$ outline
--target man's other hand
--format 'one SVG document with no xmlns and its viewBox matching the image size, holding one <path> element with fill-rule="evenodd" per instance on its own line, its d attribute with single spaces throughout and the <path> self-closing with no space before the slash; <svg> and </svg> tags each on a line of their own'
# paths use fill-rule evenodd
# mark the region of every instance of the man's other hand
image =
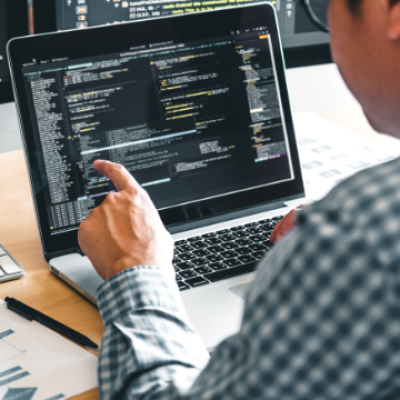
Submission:
<svg viewBox="0 0 400 400">
<path fill-rule="evenodd" d="M 93 167 L 101 174 L 112 180 L 118 192 L 108 194 L 106 198 L 101 205 L 93 209 L 88 218 L 82 222 L 78 234 L 79 244 L 82 250 L 86 254 L 101 277 L 106 280 L 113 275 L 125 269 L 140 265 L 150 265 L 160 267 L 170 267 L 172 272 L 173 244 L 172 236 L 165 229 L 157 211 L 149 196 L 123 166 L 107 161 L 96 160 Z"/>
<path fill-rule="evenodd" d="M 269 240 L 273 243 L 277 243 L 278 242 L 286 236 L 293 228 L 294 227 L 297 215 L 298 209 L 294 209 L 286 215 L 283 219 L 279 221 L 274 230 Z"/>
</svg>

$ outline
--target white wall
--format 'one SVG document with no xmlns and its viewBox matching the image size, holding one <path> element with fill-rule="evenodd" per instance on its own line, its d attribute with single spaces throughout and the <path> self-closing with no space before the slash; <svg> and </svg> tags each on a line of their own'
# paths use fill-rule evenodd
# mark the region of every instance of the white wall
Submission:
<svg viewBox="0 0 400 400">
<path fill-rule="evenodd" d="M 303 111 L 317 111 L 354 106 L 359 104 L 347 88 L 339 73 L 335 64 L 327 64 L 319 66 L 296 68 L 287 70 L 287 76 L 292 108 L 292 112 Z"/>
</svg>

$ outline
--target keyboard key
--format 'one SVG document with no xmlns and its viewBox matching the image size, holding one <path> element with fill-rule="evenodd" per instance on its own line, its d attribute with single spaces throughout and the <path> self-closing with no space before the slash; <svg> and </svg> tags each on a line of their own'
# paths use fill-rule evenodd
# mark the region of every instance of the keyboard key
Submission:
<svg viewBox="0 0 400 400">
<path fill-rule="evenodd" d="M 178 258 L 178 257 L 174 255 L 172 262 L 173 264 L 177 264 L 178 263 L 182 261 Z"/>
<path fill-rule="evenodd" d="M 192 260 L 192 263 L 197 266 L 202 266 L 209 263 L 206 259 L 202 258 L 194 260 Z"/>
<path fill-rule="evenodd" d="M 190 279 L 185 282 L 188 283 L 193 287 L 201 286 L 202 285 L 210 283 L 202 277 L 195 277 L 197 278 Z"/>
<path fill-rule="evenodd" d="M 230 230 L 229 229 L 226 229 L 218 231 L 217 232 L 218 235 L 223 235 L 229 233 Z"/>
<path fill-rule="evenodd" d="M 265 239 L 265 237 L 260 235 L 255 235 L 257 236 L 252 236 L 251 239 L 253 242 L 258 243 L 263 242 Z"/>
<path fill-rule="evenodd" d="M 239 231 L 244 229 L 244 226 L 238 226 L 234 227 L 230 228 L 230 229 L 232 232 Z"/>
<path fill-rule="evenodd" d="M 184 254 L 180 254 L 179 258 L 183 261 L 189 261 L 193 260 L 197 258 L 193 253 L 182 253 Z"/>
<path fill-rule="evenodd" d="M 211 268 L 215 271 L 219 271 L 225 269 L 227 269 L 227 266 L 219 262 L 220 263 L 215 263 L 210 265 Z"/>
<path fill-rule="evenodd" d="M 250 255 L 243 255 L 245 256 L 241 256 L 238 258 L 241 262 L 245 263 L 249 263 L 250 262 L 256 261 L 256 259 Z"/>
<path fill-rule="evenodd" d="M 181 281 L 182 279 L 182 277 L 181 276 L 177 274 L 176 277 L 176 281 Z"/>
<path fill-rule="evenodd" d="M 272 218 L 273 221 L 277 221 L 278 222 L 282 219 L 283 219 L 284 216 L 279 216 Z"/>
<path fill-rule="evenodd" d="M 184 245 L 176 247 L 176 250 L 177 248 L 179 252 L 186 252 L 194 250 L 192 248 L 192 247 L 186 244 L 187 245 Z"/>
<path fill-rule="evenodd" d="M 190 287 L 183 282 L 181 281 L 179 281 L 177 282 L 179 290 L 182 290 L 180 291 L 190 289 Z"/>
<path fill-rule="evenodd" d="M 237 259 L 228 259 L 230 260 L 226 260 L 225 259 L 224 264 L 229 267 L 234 267 L 241 264 L 241 262 Z"/>
<path fill-rule="evenodd" d="M 255 227 L 259 225 L 259 223 L 257 222 L 251 222 L 253 223 L 249 223 L 244 225 L 246 228 Z"/>
<path fill-rule="evenodd" d="M 202 235 L 202 238 L 207 239 L 211 238 L 216 236 L 216 233 L 212 232 L 213 233 L 210 233 Z"/>
<path fill-rule="evenodd" d="M 180 269 L 178 267 L 174 266 L 174 269 L 176 273 L 180 271 Z"/>
<path fill-rule="evenodd" d="M 187 239 L 187 241 L 191 243 L 194 242 L 198 241 L 202 239 L 200 236 L 195 236 L 197 237 L 192 237 Z"/>
<path fill-rule="evenodd" d="M 245 255 L 251 253 L 251 249 L 247 247 L 241 247 L 241 248 L 234 250 L 240 255 Z"/>
<path fill-rule="evenodd" d="M 222 261 L 223 259 L 220 255 L 216 254 L 217 255 L 212 255 L 207 257 L 208 261 L 212 263 Z"/>
<path fill-rule="evenodd" d="M 270 223 L 273 221 L 270 219 L 267 219 L 259 221 L 259 224 L 265 224 Z"/>
<path fill-rule="evenodd" d="M 221 243 L 221 240 L 218 238 L 209 238 L 211 239 L 206 239 L 205 242 L 210 245 L 215 245 Z"/>
<path fill-rule="evenodd" d="M 244 238 L 249 236 L 249 233 L 245 230 L 236 232 L 232 233 L 238 238 Z"/>
<path fill-rule="evenodd" d="M 207 248 L 207 250 L 213 253 L 216 253 L 224 251 L 224 248 L 218 245 L 217 245 L 215 246 L 214 246 Z"/>
<path fill-rule="evenodd" d="M 255 228 L 252 228 L 247 231 L 251 234 L 249 235 L 255 235 L 264 233 L 262 232 L 264 231 L 260 228 L 259 227 Z"/>
<path fill-rule="evenodd" d="M 199 249 L 201 250 L 197 250 L 193 251 L 193 255 L 194 254 L 198 257 L 207 257 L 205 256 L 210 255 L 210 252 L 204 249 Z"/>
<path fill-rule="evenodd" d="M 201 249 L 208 246 L 208 244 L 203 241 L 196 241 L 198 242 L 191 243 L 191 246 L 195 249 Z"/>
<path fill-rule="evenodd" d="M 220 236 L 220 239 L 224 242 L 228 242 L 232 241 L 236 239 L 233 235 L 227 234 L 226 235 Z"/>
<path fill-rule="evenodd" d="M 0 258 L 0 265 L 2 269 L 5 273 L 9 275 L 19 273 L 21 272 L 21 270 L 18 265 L 16 265 L 12 259 L 8 256 L 4 256 Z"/>
<path fill-rule="evenodd" d="M 265 232 L 272 232 L 273 230 L 273 228 L 269 226 L 269 224 L 265 225 L 264 225 L 260 228 Z"/>
<path fill-rule="evenodd" d="M 210 274 L 205 274 L 205 278 L 212 282 L 215 282 L 226 279 L 231 278 L 254 271 L 255 268 L 257 264 L 257 262 L 251 262 L 253 263 L 246 264 L 242 264 L 234 268 L 230 268 L 225 270 L 215 272 Z"/>
<path fill-rule="evenodd" d="M 213 270 L 208 267 L 198 267 L 200 268 L 195 268 L 194 271 L 201 275 L 212 272 L 212 271 Z"/>
<path fill-rule="evenodd" d="M 197 273 L 193 270 L 188 270 L 186 271 L 182 271 L 178 274 L 183 278 L 186 279 L 191 278 L 197 276 Z"/>
<path fill-rule="evenodd" d="M 265 251 L 265 247 L 263 245 L 259 244 L 253 244 L 248 246 L 251 250 L 256 251 Z"/>
<path fill-rule="evenodd" d="M 223 246 L 225 250 L 231 250 L 239 247 L 239 245 L 235 242 L 226 242 L 228 243 L 223 243 L 222 246 Z M 222 251 L 224 251 L 223 249 Z"/>
<path fill-rule="evenodd" d="M 259 260 L 263 258 L 264 257 L 266 253 L 263 251 L 260 251 L 256 252 L 251 254 L 251 255 Z"/>
<path fill-rule="evenodd" d="M 246 246 L 252 244 L 253 242 L 249 239 L 241 239 L 237 240 L 238 245 L 242 246 Z"/>
<path fill-rule="evenodd" d="M 237 257 L 239 255 L 236 252 L 232 251 L 224 251 L 226 252 L 222 252 L 221 255 L 222 256 L 226 259 L 233 258 Z"/>
<path fill-rule="evenodd" d="M 179 246 L 187 244 L 187 241 L 185 240 L 180 240 L 175 242 L 175 246 Z"/>
<path fill-rule="evenodd" d="M 263 244 L 265 246 L 265 250 L 263 251 L 267 252 L 272 250 L 273 246 L 268 246 L 265 241 Z"/>
<path fill-rule="evenodd" d="M 267 251 L 271 250 L 274 246 L 274 244 L 268 240 L 265 240 L 263 243 L 263 244 L 266 248 L 266 252 Z"/>
<path fill-rule="evenodd" d="M 178 263 L 176 266 L 181 270 L 185 270 L 193 268 L 193 265 L 187 262 L 181 262 L 183 263 Z"/>
</svg>

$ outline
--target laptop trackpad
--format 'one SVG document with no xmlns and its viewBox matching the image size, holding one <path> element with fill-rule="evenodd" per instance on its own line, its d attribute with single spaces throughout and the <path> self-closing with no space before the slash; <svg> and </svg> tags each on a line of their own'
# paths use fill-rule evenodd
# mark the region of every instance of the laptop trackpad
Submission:
<svg viewBox="0 0 400 400">
<path fill-rule="evenodd" d="M 239 297 L 243 299 L 244 300 L 247 287 L 250 284 L 248 283 L 244 283 L 246 284 L 242 284 L 229 288 L 229 290 Z"/>
</svg>

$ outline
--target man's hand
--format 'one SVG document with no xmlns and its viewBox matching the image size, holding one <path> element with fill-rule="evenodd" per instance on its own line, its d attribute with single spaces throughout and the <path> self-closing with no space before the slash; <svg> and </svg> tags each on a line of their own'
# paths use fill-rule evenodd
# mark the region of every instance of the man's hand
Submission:
<svg viewBox="0 0 400 400">
<path fill-rule="evenodd" d="M 107 161 L 96 160 L 93 167 L 112 181 L 119 192 L 109 194 L 100 206 L 94 208 L 88 218 L 82 222 L 78 234 L 78 238 L 81 249 L 86 254 L 101 277 L 106 280 L 113 275 L 125 269 L 140 265 L 150 265 L 160 267 L 170 267 L 172 272 L 173 242 L 171 235 L 166 231 L 155 207 L 148 195 L 123 166 Z"/>
<path fill-rule="evenodd" d="M 273 232 L 269 240 L 273 243 L 277 243 L 278 242 L 286 236 L 293 228 L 294 227 L 297 215 L 298 209 L 295 209 L 290 212 L 281 220 L 278 223 L 275 227 Z"/>
</svg>

